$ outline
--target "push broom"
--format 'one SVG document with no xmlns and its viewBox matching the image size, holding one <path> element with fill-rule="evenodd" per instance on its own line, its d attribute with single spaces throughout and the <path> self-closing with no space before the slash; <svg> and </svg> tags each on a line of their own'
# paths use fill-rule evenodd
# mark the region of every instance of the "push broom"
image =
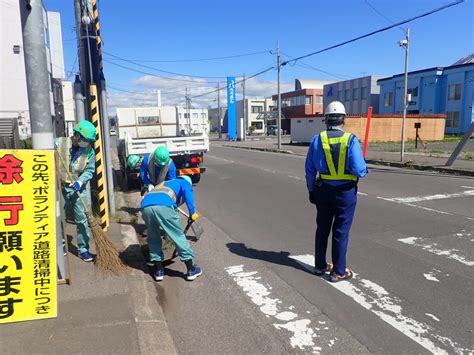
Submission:
<svg viewBox="0 0 474 355">
<path fill-rule="evenodd" d="M 103 274 L 120 274 L 125 272 L 127 268 L 120 258 L 118 251 L 108 236 L 103 231 L 97 220 L 89 209 L 78 191 L 75 191 L 84 208 L 87 219 L 91 229 L 96 248 L 96 253 L 95 264 L 99 272 Z M 67 174 L 69 179 L 73 181 L 72 177 L 61 155 L 56 152 L 60 159 L 61 163 Z"/>
</svg>

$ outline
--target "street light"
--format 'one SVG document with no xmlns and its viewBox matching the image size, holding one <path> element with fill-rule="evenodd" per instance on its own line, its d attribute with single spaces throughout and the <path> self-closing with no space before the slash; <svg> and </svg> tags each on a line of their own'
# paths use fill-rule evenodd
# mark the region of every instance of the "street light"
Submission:
<svg viewBox="0 0 474 355">
<path fill-rule="evenodd" d="M 406 31 L 406 35 L 405 39 L 398 42 L 399 46 L 405 48 L 405 62 L 404 85 L 403 109 L 402 127 L 401 142 L 401 149 L 400 160 L 403 164 L 404 159 L 405 141 L 405 123 L 408 104 L 408 87 L 407 89 L 408 81 L 408 66 L 409 44 L 409 30 L 407 27 Z"/>
</svg>

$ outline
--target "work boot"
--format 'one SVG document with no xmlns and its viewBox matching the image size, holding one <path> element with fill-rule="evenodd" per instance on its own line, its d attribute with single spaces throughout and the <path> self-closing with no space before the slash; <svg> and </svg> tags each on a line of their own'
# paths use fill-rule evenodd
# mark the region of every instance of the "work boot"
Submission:
<svg viewBox="0 0 474 355">
<path fill-rule="evenodd" d="M 93 260 L 93 258 L 89 252 L 90 251 L 86 251 L 82 253 L 81 252 L 80 257 L 81 259 L 86 262 L 92 262 Z"/>
<path fill-rule="evenodd" d="M 164 269 L 161 262 L 155 262 L 154 266 L 153 277 L 155 281 L 162 281 L 164 278 Z"/>
<path fill-rule="evenodd" d="M 202 271 L 200 267 L 196 264 L 189 268 L 187 272 L 186 278 L 188 281 L 192 281 L 202 274 Z"/>
</svg>

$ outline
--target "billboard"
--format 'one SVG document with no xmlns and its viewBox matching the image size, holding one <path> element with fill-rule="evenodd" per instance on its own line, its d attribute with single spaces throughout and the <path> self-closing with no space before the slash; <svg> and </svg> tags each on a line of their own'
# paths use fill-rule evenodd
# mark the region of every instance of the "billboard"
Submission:
<svg viewBox="0 0 474 355">
<path fill-rule="evenodd" d="M 56 317 L 57 313 L 56 240 L 56 223 L 55 206 L 56 200 L 54 150 L 0 150 L 0 323 Z"/>
<path fill-rule="evenodd" d="M 236 140 L 237 136 L 237 132 L 236 109 L 236 92 L 235 83 L 236 85 L 235 77 L 227 77 L 227 92 L 228 114 L 228 140 Z"/>
</svg>

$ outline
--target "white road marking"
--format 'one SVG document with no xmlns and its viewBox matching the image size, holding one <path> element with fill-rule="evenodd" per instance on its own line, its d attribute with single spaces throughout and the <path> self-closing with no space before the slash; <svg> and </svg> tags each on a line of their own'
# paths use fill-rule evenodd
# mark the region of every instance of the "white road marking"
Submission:
<svg viewBox="0 0 474 355">
<path fill-rule="evenodd" d="M 299 180 L 305 180 L 305 179 L 300 177 L 289 175 L 287 176 L 290 178 L 291 178 Z"/>
<path fill-rule="evenodd" d="M 409 203 L 407 203 L 395 200 L 390 198 L 386 198 L 377 196 L 377 199 L 379 199 L 391 202 L 402 204 L 413 207 L 425 210 L 431 212 L 435 212 L 440 214 L 451 215 L 453 214 L 446 212 L 430 208 L 413 204 Z"/>
<path fill-rule="evenodd" d="M 438 322 L 441 320 L 435 316 L 434 315 L 429 313 L 426 313 L 424 314 Z"/>
<path fill-rule="evenodd" d="M 474 196 L 474 190 L 467 190 L 462 192 L 449 194 L 439 194 L 424 196 L 407 197 L 391 198 L 387 200 L 404 203 L 409 203 L 434 200 L 445 199 L 460 197 L 470 196 Z"/>
<path fill-rule="evenodd" d="M 438 335 L 435 329 L 427 324 L 418 321 L 404 314 L 402 306 L 402 300 L 389 294 L 383 287 L 367 279 L 359 278 L 357 274 L 354 274 L 354 278 L 350 281 L 345 281 L 337 283 L 327 283 L 351 298 L 360 305 L 373 313 L 381 319 L 432 353 L 441 354 L 455 353 L 460 354 L 472 351 L 461 347 L 449 338 Z M 312 273 L 314 269 L 314 255 L 289 255 Z"/>
<path fill-rule="evenodd" d="M 465 256 L 458 254 L 459 250 L 454 248 L 445 250 L 437 247 L 437 243 L 430 243 L 424 244 L 426 243 L 424 238 L 416 237 L 410 237 L 406 238 L 399 239 L 397 240 L 405 244 L 414 245 L 420 247 L 423 249 L 436 255 L 448 257 L 446 258 L 454 260 L 469 266 L 474 266 L 474 261 L 467 260 Z"/>
<path fill-rule="evenodd" d="M 217 157 L 212 155 L 206 154 L 205 156 L 206 158 L 210 158 L 214 159 L 219 160 L 230 163 L 235 163 L 235 161 L 230 160 L 223 158 Z"/>
<path fill-rule="evenodd" d="M 367 193 L 359 192 L 356 194 L 364 196 L 368 196 L 368 194 Z"/>
<path fill-rule="evenodd" d="M 290 343 L 293 348 L 297 348 L 315 353 L 321 352 L 321 347 L 316 346 L 313 340 L 318 335 L 314 332 L 319 328 L 313 328 L 310 325 L 312 320 L 306 319 L 301 319 L 296 313 L 287 311 L 280 311 L 281 308 L 293 309 L 293 306 L 286 307 L 282 305 L 282 301 L 276 298 L 272 298 L 269 290 L 263 283 L 259 281 L 261 278 L 257 276 L 257 271 L 248 272 L 244 272 L 244 265 L 228 266 L 225 270 L 242 289 L 252 301 L 255 304 L 260 307 L 260 310 L 269 318 L 270 316 L 280 321 L 285 321 L 288 323 L 274 323 L 274 327 L 278 329 L 287 329 L 290 333 Z"/>
<path fill-rule="evenodd" d="M 439 282 L 439 280 L 431 273 L 423 273 L 424 276 L 427 280 L 432 281 Z"/>
<path fill-rule="evenodd" d="M 474 187 L 470 186 L 460 186 L 463 188 L 470 189 L 474 189 Z"/>
</svg>

